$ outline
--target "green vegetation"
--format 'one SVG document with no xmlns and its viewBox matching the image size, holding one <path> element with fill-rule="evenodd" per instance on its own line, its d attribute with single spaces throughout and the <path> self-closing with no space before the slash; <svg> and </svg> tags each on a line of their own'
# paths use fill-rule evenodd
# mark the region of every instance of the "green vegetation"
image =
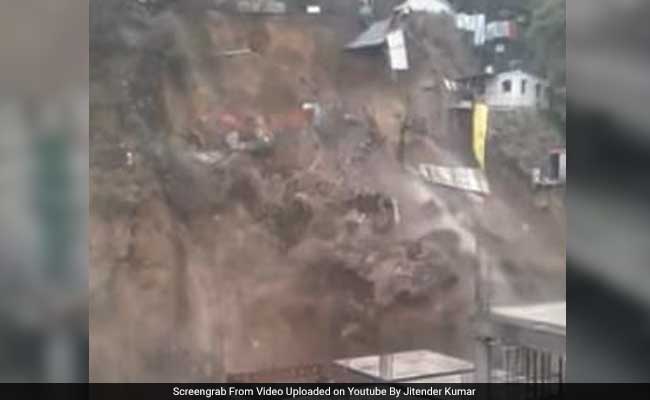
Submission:
<svg viewBox="0 0 650 400">
<path fill-rule="evenodd" d="M 542 0 L 533 3 L 531 23 L 527 33 L 527 40 L 531 49 L 535 56 L 536 61 L 547 73 L 554 87 L 564 87 L 566 83 L 566 7 L 565 0 Z"/>
</svg>

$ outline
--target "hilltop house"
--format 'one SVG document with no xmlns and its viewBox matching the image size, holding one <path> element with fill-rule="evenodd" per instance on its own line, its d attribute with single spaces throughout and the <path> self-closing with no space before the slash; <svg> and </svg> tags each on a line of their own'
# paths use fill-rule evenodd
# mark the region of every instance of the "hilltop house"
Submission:
<svg viewBox="0 0 650 400">
<path fill-rule="evenodd" d="M 462 78 L 457 80 L 459 84 L 483 97 L 488 105 L 492 108 L 499 109 L 507 109 L 523 107 L 528 107 L 542 109 L 548 109 L 550 106 L 550 86 L 547 80 L 529 72 L 519 69 L 515 69 L 496 73 L 486 73 L 469 77 Z"/>
</svg>

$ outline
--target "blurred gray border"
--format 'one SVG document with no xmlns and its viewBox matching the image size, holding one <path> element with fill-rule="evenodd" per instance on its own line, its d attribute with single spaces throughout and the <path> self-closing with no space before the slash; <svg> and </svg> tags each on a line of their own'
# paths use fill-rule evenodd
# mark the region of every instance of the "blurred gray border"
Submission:
<svg viewBox="0 0 650 400">
<path fill-rule="evenodd" d="M 89 0 L 16 0 L 0 2 L 0 118 L 0 228 L 0 381 L 47 382 L 86 382 L 88 373 L 87 255 L 86 231 L 88 203 L 88 100 L 89 58 L 88 54 Z"/>
<path fill-rule="evenodd" d="M 650 69 L 649 32 L 650 2 L 643 0 L 567 0 L 567 70 L 569 103 L 567 144 L 570 149 L 571 169 L 568 196 L 568 215 L 569 237 L 568 244 L 567 295 L 569 327 L 569 379 L 575 382 L 647 382 L 650 378 L 648 351 L 650 343 L 650 242 L 647 164 L 650 159 Z"/>
</svg>

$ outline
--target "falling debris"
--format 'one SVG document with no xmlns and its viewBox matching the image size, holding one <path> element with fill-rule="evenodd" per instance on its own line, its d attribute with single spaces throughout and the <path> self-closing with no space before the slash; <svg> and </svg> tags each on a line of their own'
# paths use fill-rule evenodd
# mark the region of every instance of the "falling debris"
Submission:
<svg viewBox="0 0 650 400">
<path fill-rule="evenodd" d="M 445 88 L 448 90 L 446 91 L 455 92 L 459 90 L 459 85 L 456 81 L 445 78 L 444 80 Z"/>
<path fill-rule="evenodd" d="M 126 154 L 126 165 L 130 167 L 131 166 L 132 166 L 134 162 L 133 159 L 133 153 L 130 151 L 129 150 Z"/>
<path fill-rule="evenodd" d="M 490 194 L 490 189 L 487 179 L 483 171 L 477 169 L 462 167 L 445 167 L 428 164 L 420 164 L 419 170 L 416 172 L 428 182 L 445 186 L 482 194 Z"/>
<path fill-rule="evenodd" d="M 244 48 L 242 49 L 230 50 L 217 53 L 216 56 L 219 57 L 229 57 L 252 54 L 254 52 L 249 48 Z"/>
<path fill-rule="evenodd" d="M 354 197 L 351 204 L 356 212 L 352 214 L 348 215 L 349 225 L 360 224 L 369 216 L 372 220 L 372 229 L 377 232 L 384 233 L 389 231 L 400 222 L 400 215 L 397 201 L 393 198 L 378 192 L 361 192 Z"/>
<path fill-rule="evenodd" d="M 316 102 L 304 102 L 301 107 L 304 112 L 308 113 L 312 123 L 312 126 L 317 128 L 321 125 L 324 115 L 324 113 L 320 104 Z"/>
<path fill-rule="evenodd" d="M 235 131 L 232 131 L 226 135 L 226 142 L 232 151 L 233 150 L 242 150 L 243 148 L 242 144 L 240 143 L 239 136 L 239 132 Z"/>
<path fill-rule="evenodd" d="M 193 158 L 200 163 L 209 165 L 213 165 L 221 161 L 225 158 L 221 152 L 217 151 L 212 151 L 210 152 L 196 152 L 193 154 Z"/>
</svg>

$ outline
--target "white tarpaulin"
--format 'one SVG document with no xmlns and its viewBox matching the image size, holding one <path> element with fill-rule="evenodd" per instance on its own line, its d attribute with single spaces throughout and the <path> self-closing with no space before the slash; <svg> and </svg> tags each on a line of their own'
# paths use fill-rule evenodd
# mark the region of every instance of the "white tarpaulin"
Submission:
<svg viewBox="0 0 650 400">
<path fill-rule="evenodd" d="M 486 19 L 484 14 L 473 14 L 475 15 L 463 14 L 456 14 L 456 25 L 458 29 L 465 31 L 474 32 L 474 45 L 477 46 L 484 44 L 485 40 Z"/>
<path fill-rule="evenodd" d="M 476 24 L 477 20 L 476 15 L 471 15 L 462 13 L 456 14 L 456 25 L 459 30 L 474 32 L 476 29 Z"/>
<path fill-rule="evenodd" d="M 392 70 L 400 71 L 409 70 L 409 65 L 404 35 L 403 30 L 399 29 L 388 33 L 387 38 L 389 53 L 390 65 Z"/>
<path fill-rule="evenodd" d="M 485 29 L 485 40 L 490 41 L 496 39 L 505 38 L 514 39 L 517 34 L 516 29 L 516 25 L 511 21 L 495 21 L 488 23 Z"/>
<path fill-rule="evenodd" d="M 402 4 L 396 7 L 395 11 L 407 13 L 412 12 L 426 12 L 439 14 L 440 13 L 455 14 L 452 8 L 448 2 L 444 0 L 407 0 Z"/>
<path fill-rule="evenodd" d="M 428 164 L 419 164 L 419 175 L 429 182 L 445 186 L 483 194 L 490 194 L 490 189 L 486 177 L 483 171 L 478 169 L 463 167 L 445 167 Z"/>
</svg>

